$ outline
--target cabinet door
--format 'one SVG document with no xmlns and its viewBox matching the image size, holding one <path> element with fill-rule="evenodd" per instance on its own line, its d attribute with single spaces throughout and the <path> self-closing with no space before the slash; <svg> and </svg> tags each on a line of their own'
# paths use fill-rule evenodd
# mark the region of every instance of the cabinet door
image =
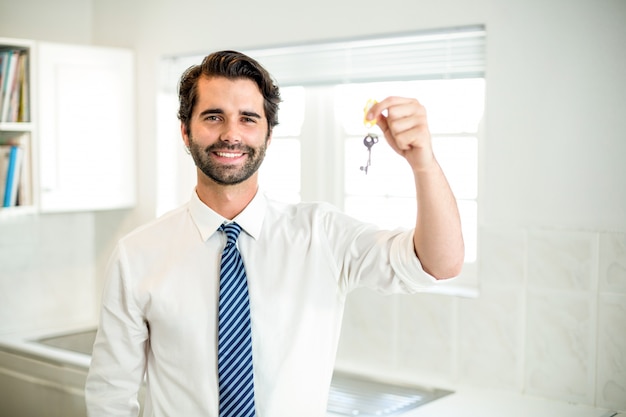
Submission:
<svg viewBox="0 0 626 417">
<path fill-rule="evenodd" d="M 131 50 L 122 49 L 47 43 L 38 43 L 37 48 L 37 95 L 39 151 L 40 207 L 42 212 L 100 210 L 131 207 L 135 202 L 135 187 L 134 72 L 134 59 Z"/>
</svg>

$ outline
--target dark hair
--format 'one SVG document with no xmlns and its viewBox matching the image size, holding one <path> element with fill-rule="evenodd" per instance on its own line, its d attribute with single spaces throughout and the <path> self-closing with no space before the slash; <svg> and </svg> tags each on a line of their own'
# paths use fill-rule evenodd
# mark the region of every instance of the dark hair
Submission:
<svg viewBox="0 0 626 417">
<path fill-rule="evenodd" d="M 275 83 L 268 71 L 255 60 L 242 53 L 228 50 L 212 53 L 204 58 L 201 64 L 192 66 L 185 71 L 181 77 L 178 90 L 179 100 L 178 118 L 184 125 L 188 132 L 191 116 L 197 101 L 197 83 L 199 78 L 203 76 L 209 77 L 218 76 L 233 79 L 243 78 L 252 80 L 256 83 L 264 98 L 264 109 L 269 128 L 268 135 L 278 123 L 278 108 L 281 100 L 279 88 Z"/>
</svg>

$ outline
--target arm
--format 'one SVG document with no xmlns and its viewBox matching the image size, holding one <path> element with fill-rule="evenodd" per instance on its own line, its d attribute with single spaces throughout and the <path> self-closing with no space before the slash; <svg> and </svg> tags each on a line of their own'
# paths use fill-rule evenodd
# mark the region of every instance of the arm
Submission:
<svg viewBox="0 0 626 417">
<path fill-rule="evenodd" d="M 85 392 L 87 409 L 89 417 L 135 417 L 139 415 L 138 393 L 143 379 L 146 361 L 145 350 L 148 331 L 141 311 L 137 306 L 126 281 L 123 264 L 118 246 L 107 270 L 106 284 L 104 290 L 99 328 L 94 345 L 91 363 L 86 383 Z"/>
<path fill-rule="evenodd" d="M 376 120 L 391 147 L 408 161 L 413 171 L 415 181 L 417 202 L 417 212 L 414 239 L 415 251 L 425 271 L 438 279 L 453 277 L 460 273 L 464 258 L 464 245 L 459 214 L 455 198 L 445 177 L 433 153 L 431 138 L 427 123 L 426 110 L 417 100 L 398 97 L 389 97 L 371 107 L 367 119 Z M 386 109 L 387 115 L 382 114 Z"/>
</svg>

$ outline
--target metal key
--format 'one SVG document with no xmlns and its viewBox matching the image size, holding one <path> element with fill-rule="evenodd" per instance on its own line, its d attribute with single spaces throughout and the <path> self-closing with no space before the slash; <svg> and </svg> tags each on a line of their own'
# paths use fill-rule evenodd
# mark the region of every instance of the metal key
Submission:
<svg viewBox="0 0 626 417">
<path fill-rule="evenodd" d="M 371 150 L 372 146 L 378 142 L 378 136 L 374 134 L 368 133 L 365 137 L 363 141 L 363 144 L 367 147 L 368 153 L 368 158 L 367 162 L 365 166 L 361 166 L 360 169 L 366 173 L 364 174 L 367 174 L 369 166 L 371 166 Z"/>
</svg>

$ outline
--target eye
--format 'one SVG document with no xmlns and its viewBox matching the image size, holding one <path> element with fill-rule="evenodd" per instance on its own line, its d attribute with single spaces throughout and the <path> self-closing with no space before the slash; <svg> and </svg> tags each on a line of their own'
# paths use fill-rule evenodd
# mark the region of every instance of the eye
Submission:
<svg viewBox="0 0 626 417">
<path fill-rule="evenodd" d="M 254 118 L 245 116 L 241 118 L 242 122 L 247 123 L 255 123 L 258 121 Z"/>
</svg>

